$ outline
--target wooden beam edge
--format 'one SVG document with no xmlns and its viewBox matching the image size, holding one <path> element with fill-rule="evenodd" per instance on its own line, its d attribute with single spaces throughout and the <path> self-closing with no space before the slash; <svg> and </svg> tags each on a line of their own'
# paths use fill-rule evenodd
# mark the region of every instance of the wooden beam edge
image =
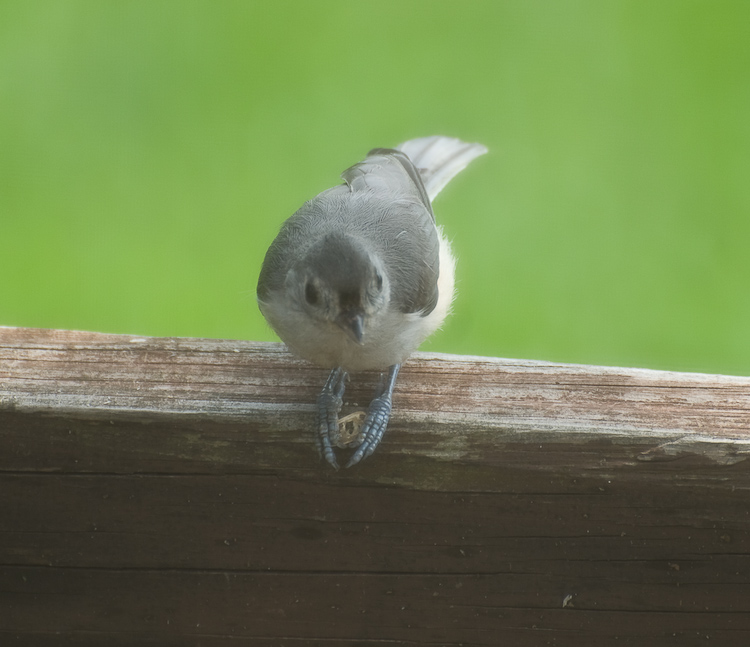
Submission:
<svg viewBox="0 0 750 647">
<path fill-rule="evenodd" d="M 417 352 L 406 364 L 397 389 L 391 436 L 397 428 L 403 446 L 389 449 L 440 461 L 485 462 L 489 449 L 513 446 L 575 447 L 610 446 L 630 447 L 632 461 L 657 462 L 692 455 L 726 467 L 743 462 L 750 456 L 750 378 L 641 369 L 593 366 Z M 316 394 L 327 372 L 291 357 L 281 344 L 186 338 L 152 338 L 144 336 L 0 327 L 0 413 L 90 420 L 230 424 L 247 424 L 251 434 L 265 443 L 307 443 Z M 365 403 L 376 377 L 364 373 L 363 384 L 350 386 L 351 402 Z"/>
</svg>

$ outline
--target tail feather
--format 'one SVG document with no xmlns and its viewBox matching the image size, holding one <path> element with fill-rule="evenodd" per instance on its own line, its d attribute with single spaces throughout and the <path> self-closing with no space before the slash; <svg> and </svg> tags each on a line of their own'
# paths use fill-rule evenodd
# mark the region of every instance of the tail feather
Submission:
<svg viewBox="0 0 750 647">
<path fill-rule="evenodd" d="M 449 181 L 469 164 L 475 158 L 487 152 L 487 147 L 477 143 L 467 143 L 455 138 L 440 136 L 433 136 L 410 140 L 401 144 L 395 148 L 406 154 L 419 171 L 419 172 L 431 202 Z"/>
</svg>

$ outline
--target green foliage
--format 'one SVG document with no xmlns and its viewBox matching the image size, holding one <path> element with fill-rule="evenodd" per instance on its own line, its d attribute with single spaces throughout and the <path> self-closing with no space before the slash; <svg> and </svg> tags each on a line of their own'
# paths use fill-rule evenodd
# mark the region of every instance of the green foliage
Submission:
<svg viewBox="0 0 750 647">
<path fill-rule="evenodd" d="M 442 133 L 484 143 L 491 149 L 447 188 L 434 209 L 458 252 L 460 293 L 451 321 L 425 347 L 439 351 L 714 372 L 750 374 L 750 82 L 750 3 L 675 1 L 344 1 L 29 1 L 0 4 L 0 324 L 149 334 L 274 339 L 255 306 L 254 287 L 263 254 L 282 221 L 305 200 L 338 181 L 338 174 L 373 146 L 391 146 L 412 137 Z"/>
</svg>

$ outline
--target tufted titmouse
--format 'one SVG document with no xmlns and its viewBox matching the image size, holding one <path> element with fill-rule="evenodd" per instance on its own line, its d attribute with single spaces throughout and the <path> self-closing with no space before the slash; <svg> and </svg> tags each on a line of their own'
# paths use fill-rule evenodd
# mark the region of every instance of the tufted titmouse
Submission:
<svg viewBox="0 0 750 647">
<path fill-rule="evenodd" d="M 347 467 L 371 455 L 382 438 L 390 416 L 393 389 L 401 364 L 442 322 L 449 311 L 454 294 L 454 260 L 449 245 L 436 221 L 430 204 L 443 187 L 475 158 L 487 152 L 484 146 L 440 136 L 410 140 L 393 149 L 373 149 L 366 158 L 342 173 L 344 184 L 328 189 L 309 201 L 285 222 L 268 250 L 258 279 L 257 294 L 260 310 L 279 336 L 294 353 L 323 367 L 333 369 L 318 400 L 318 425 L 315 439 L 319 453 L 335 468 L 339 468 L 332 445 L 340 445 L 339 417 L 348 372 L 372 369 L 388 370 L 369 409 L 358 437 L 360 442 Z"/>
</svg>

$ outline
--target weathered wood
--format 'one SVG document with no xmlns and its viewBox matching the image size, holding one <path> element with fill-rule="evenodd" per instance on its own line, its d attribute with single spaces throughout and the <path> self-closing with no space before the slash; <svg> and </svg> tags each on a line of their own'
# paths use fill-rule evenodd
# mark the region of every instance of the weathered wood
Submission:
<svg viewBox="0 0 750 647">
<path fill-rule="evenodd" d="M 313 404 L 327 372 L 291 358 L 280 345 L 217 340 L 165 339 L 60 331 L 0 328 L 0 644 L 184 644 L 219 645 L 378 644 L 384 641 L 413 645 L 579 645 L 748 644 L 750 629 L 750 378 L 421 354 L 406 363 L 396 389 L 394 417 L 380 449 L 359 467 L 336 472 L 319 462 L 312 442 Z M 352 402 L 367 403 L 378 376 L 355 376 L 348 391 Z"/>
</svg>

